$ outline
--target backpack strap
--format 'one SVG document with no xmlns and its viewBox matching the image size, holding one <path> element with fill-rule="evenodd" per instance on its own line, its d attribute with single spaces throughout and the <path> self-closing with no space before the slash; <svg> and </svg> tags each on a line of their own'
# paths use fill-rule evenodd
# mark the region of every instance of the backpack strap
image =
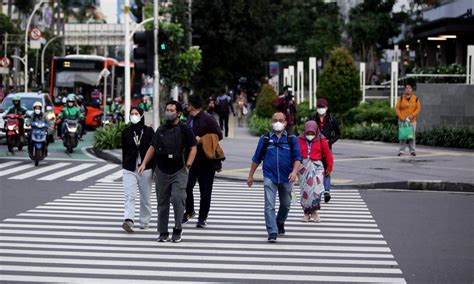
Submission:
<svg viewBox="0 0 474 284">
<path fill-rule="evenodd" d="M 270 136 L 270 131 L 263 136 L 263 145 L 260 156 L 259 155 L 259 159 L 261 162 L 264 158 L 266 154 L 268 146 L 269 146 Z"/>
</svg>

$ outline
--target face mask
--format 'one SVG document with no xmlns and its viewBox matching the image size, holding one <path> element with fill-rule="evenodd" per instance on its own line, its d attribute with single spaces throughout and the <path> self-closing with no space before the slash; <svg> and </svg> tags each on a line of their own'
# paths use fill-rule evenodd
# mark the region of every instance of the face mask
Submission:
<svg viewBox="0 0 474 284">
<path fill-rule="evenodd" d="M 38 115 L 41 114 L 41 109 L 36 109 L 35 108 L 34 113 Z"/>
<path fill-rule="evenodd" d="M 285 127 L 285 124 L 280 122 L 276 122 L 272 124 L 273 130 L 278 131 L 276 132 L 283 131 Z"/>
<path fill-rule="evenodd" d="M 68 106 L 71 107 L 75 106 L 74 105 L 74 103 L 72 102 L 68 102 Z"/>
<path fill-rule="evenodd" d="M 325 115 L 327 111 L 327 108 L 317 108 L 317 113 L 320 115 Z"/>
<path fill-rule="evenodd" d="M 131 123 L 133 124 L 137 124 L 139 121 L 140 123 L 141 117 L 138 115 L 131 115 L 130 118 Z"/>
<path fill-rule="evenodd" d="M 173 122 L 177 117 L 177 113 L 175 112 L 165 112 L 164 117 L 167 122 Z"/>
<path fill-rule="evenodd" d="M 315 135 L 306 135 L 306 139 L 309 141 L 312 141 L 315 137 Z"/>
</svg>

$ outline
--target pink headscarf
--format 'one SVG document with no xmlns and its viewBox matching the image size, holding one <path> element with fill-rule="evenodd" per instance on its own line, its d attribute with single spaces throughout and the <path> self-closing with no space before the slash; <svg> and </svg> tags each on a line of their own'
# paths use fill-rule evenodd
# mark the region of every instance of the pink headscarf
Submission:
<svg viewBox="0 0 474 284">
<path fill-rule="evenodd" d="M 314 132 L 315 134 L 315 139 L 313 140 L 319 140 L 321 139 L 321 135 L 319 127 L 315 121 L 313 120 L 311 120 L 306 122 L 304 128 L 304 132 L 300 135 L 305 138 L 306 133 L 310 132 Z"/>
</svg>

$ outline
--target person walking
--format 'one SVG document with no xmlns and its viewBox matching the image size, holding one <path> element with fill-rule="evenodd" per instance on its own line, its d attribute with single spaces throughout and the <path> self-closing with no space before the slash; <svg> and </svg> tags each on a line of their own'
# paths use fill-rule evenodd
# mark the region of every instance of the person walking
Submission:
<svg viewBox="0 0 474 284">
<path fill-rule="evenodd" d="M 318 212 L 321 208 L 320 203 L 321 199 L 321 195 L 324 191 L 324 176 L 329 176 L 333 169 L 333 157 L 326 139 L 320 132 L 318 125 L 315 121 L 308 121 L 305 124 L 303 133 L 298 137 L 298 143 L 303 161 L 299 170 L 298 175 L 300 191 L 300 203 L 304 212 L 303 222 L 313 221 L 320 223 L 320 218 Z"/>
<path fill-rule="evenodd" d="M 219 118 L 219 124 L 222 131 L 225 131 L 225 137 L 228 137 L 229 129 L 229 119 L 230 111 L 232 112 L 235 117 L 235 113 L 232 102 L 232 98 L 226 93 L 225 89 L 223 89 L 220 96 L 218 96 L 216 102 Z"/>
<path fill-rule="evenodd" d="M 196 153 L 196 140 L 193 133 L 186 124 L 180 122 L 179 118 L 183 110 L 182 105 L 176 101 L 169 101 L 166 105 L 164 117 L 166 124 L 159 127 L 154 136 L 151 145 L 148 150 L 144 160 L 138 172 L 140 175 L 149 161 L 156 157 L 156 189 L 158 209 L 158 242 L 164 242 L 169 241 L 168 225 L 170 206 L 170 202 L 172 203 L 174 212 L 174 226 L 171 241 L 180 243 L 182 235 L 182 217 L 184 212 L 186 196 L 186 186 L 188 178 L 188 171 L 192 166 Z"/>
<path fill-rule="evenodd" d="M 329 109 L 328 103 L 326 99 L 321 98 L 317 100 L 317 111 L 315 115 L 308 120 L 315 120 L 320 130 L 321 134 L 323 134 L 327 141 L 330 149 L 332 153 L 332 145 L 340 138 L 341 132 L 338 124 L 336 119 L 330 114 Z M 324 186 L 325 190 L 324 195 L 324 200 L 326 203 L 330 201 L 331 197 L 330 193 L 331 185 L 331 177 L 330 173 L 324 176 Z"/>
<path fill-rule="evenodd" d="M 245 117 L 248 112 L 246 99 L 245 98 L 245 94 L 243 90 L 244 89 L 241 89 L 236 101 L 236 106 L 238 122 L 238 127 L 243 127 Z"/>
<path fill-rule="evenodd" d="M 127 232 L 133 232 L 135 211 L 135 203 L 137 188 L 140 194 L 140 229 L 148 229 L 149 223 L 152 213 L 152 208 L 150 198 L 152 185 L 153 163 L 148 163 L 139 173 L 139 168 L 141 165 L 145 166 L 142 162 L 144 159 L 153 137 L 155 131 L 150 127 L 146 127 L 142 108 L 132 107 L 130 111 L 130 125 L 122 131 L 122 158 L 123 178 L 124 200 L 124 221 L 121 227 Z"/>
<path fill-rule="evenodd" d="M 208 134 L 216 134 L 219 141 L 223 138 L 221 130 L 214 117 L 208 113 L 202 110 L 202 99 L 196 95 L 192 95 L 188 97 L 188 103 L 187 110 L 189 114 L 187 121 L 187 125 L 191 128 L 196 138 L 197 144 L 197 152 L 195 160 L 189 172 L 188 181 L 186 188 L 186 211 L 183 217 L 183 223 L 187 223 L 189 219 L 195 216 L 193 190 L 197 181 L 199 183 L 200 197 L 200 203 L 198 221 L 195 227 L 202 228 L 207 228 L 207 218 L 210 210 L 212 189 L 216 170 L 215 164 L 213 160 L 208 158 L 203 148 L 204 146 L 200 138 Z"/>
<path fill-rule="evenodd" d="M 273 131 L 260 137 L 250 168 L 247 184 L 250 188 L 254 182 L 254 174 L 260 163 L 263 161 L 264 193 L 265 198 L 264 213 L 265 221 L 269 242 L 276 242 L 278 234 L 281 236 L 285 234 L 284 224 L 287 218 L 291 205 L 292 183 L 296 181 L 297 172 L 302 160 L 298 143 L 295 135 L 290 135 L 285 131 L 286 123 L 285 115 L 281 112 L 275 112 L 272 117 L 272 125 Z M 277 216 L 275 207 L 277 191 L 279 197 L 280 205 Z"/>
<path fill-rule="evenodd" d="M 293 95 L 291 86 L 284 86 L 283 92 L 276 100 L 275 104 L 276 110 L 281 112 L 285 114 L 287 123 L 286 129 L 290 134 L 294 134 L 294 129 L 296 122 L 296 116 L 297 110 L 295 104 L 295 100 Z"/>
<path fill-rule="evenodd" d="M 396 113 L 398 118 L 398 122 L 399 128 L 407 124 L 413 128 L 413 139 L 400 139 L 400 146 L 398 156 L 402 156 L 404 154 L 407 144 L 409 148 L 410 154 L 412 156 L 416 156 L 415 141 L 416 123 L 416 119 L 418 115 L 421 110 L 421 104 L 418 98 L 413 91 L 413 87 L 409 82 L 405 86 L 405 91 L 404 93 L 397 102 L 396 107 Z"/>
</svg>

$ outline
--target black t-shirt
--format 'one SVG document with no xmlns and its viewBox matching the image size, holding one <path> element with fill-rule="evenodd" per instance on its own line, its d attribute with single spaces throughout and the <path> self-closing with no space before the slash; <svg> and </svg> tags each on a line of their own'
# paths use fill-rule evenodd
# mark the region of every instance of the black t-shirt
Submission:
<svg viewBox="0 0 474 284">
<path fill-rule="evenodd" d="M 175 127 L 179 127 L 181 132 L 181 141 L 176 141 L 176 143 L 184 143 L 182 157 L 177 158 L 175 157 L 171 158 L 166 155 L 155 155 L 156 163 L 158 167 L 161 171 L 165 173 L 170 174 L 174 173 L 183 168 L 191 147 L 196 146 L 197 142 L 193 133 L 188 126 L 180 122 L 179 124 L 175 125 L 169 125 L 169 124 L 162 126 L 168 129 Z M 159 143 L 158 130 L 154 134 L 151 145 L 155 148 L 155 153 L 158 148 Z"/>
</svg>

